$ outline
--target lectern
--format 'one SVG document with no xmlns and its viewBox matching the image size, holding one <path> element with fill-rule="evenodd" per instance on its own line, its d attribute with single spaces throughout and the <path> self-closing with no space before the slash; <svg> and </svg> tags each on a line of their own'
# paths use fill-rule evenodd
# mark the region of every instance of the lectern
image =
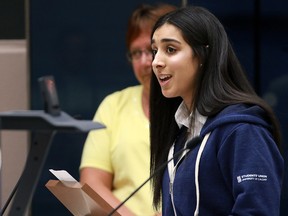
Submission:
<svg viewBox="0 0 288 216">
<path fill-rule="evenodd" d="M 0 112 L 0 130 L 28 130 L 33 132 L 34 137 L 32 142 L 30 148 L 24 169 L 18 183 L 18 187 L 11 205 L 9 216 L 23 216 L 26 212 L 30 204 L 35 190 L 50 147 L 55 133 L 59 132 L 86 133 L 92 130 L 105 128 L 105 126 L 96 122 L 85 120 L 76 120 L 69 115 L 62 111 L 60 111 L 59 115 L 52 115 L 40 110 L 36 110 L 22 111 L 18 111 Z"/>
</svg>

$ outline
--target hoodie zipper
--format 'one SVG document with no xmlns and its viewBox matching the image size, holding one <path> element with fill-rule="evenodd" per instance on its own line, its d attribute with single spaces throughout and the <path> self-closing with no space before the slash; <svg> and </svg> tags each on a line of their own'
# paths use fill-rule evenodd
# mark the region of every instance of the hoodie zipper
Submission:
<svg viewBox="0 0 288 216">
<path fill-rule="evenodd" d="M 209 137 L 211 132 L 207 133 L 209 134 L 206 134 L 201 144 L 197 154 L 195 165 L 195 177 L 196 195 L 197 199 L 196 204 L 196 208 L 194 212 L 194 216 L 198 216 L 199 214 L 199 205 L 200 197 L 198 177 L 199 173 L 199 167 L 200 159 L 202 155 L 204 149 L 206 145 L 206 143 Z M 184 151 L 180 158 L 174 167 L 174 163 L 172 160 L 168 165 L 168 171 L 170 180 L 169 183 L 169 192 L 174 213 L 174 216 L 177 216 L 174 200 L 174 189 L 173 191 L 174 186 L 174 182 L 177 168 L 179 164 L 188 151 Z M 173 157 L 174 147 L 175 146 L 172 146 L 169 152 L 168 159 L 170 159 Z"/>
<path fill-rule="evenodd" d="M 170 179 L 169 184 L 169 192 L 174 213 L 174 216 L 177 216 L 177 214 L 174 201 L 174 193 L 173 189 L 174 181 L 176 173 L 177 168 L 180 162 L 186 154 L 188 151 L 189 150 L 183 152 L 183 153 L 179 159 L 175 166 L 174 165 L 174 164 L 171 160 L 170 164 L 172 165 L 168 164 L 169 175 Z M 172 150 L 171 152 L 175 151 L 174 150 L 174 146 L 171 150 Z M 170 158 L 170 155 L 169 156 Z"/>
<path fill-rule="evenodd" d="M 176 170 L 176 165 L 173 170 L 173 179 L 170 179 L 169 187 L 169 191 L 171 200 L 171 202 L 173 209 L 174 212 L 174 216 L 178 216 L 177 215 L 175 207 L 174 200 L 173 187 L 174 181 Z"/>
</svg>

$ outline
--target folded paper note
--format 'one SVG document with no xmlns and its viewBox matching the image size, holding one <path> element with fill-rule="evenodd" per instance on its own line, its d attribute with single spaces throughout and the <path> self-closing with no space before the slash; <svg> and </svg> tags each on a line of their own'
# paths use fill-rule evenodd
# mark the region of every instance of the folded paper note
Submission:
<svg viewBox="0 0 288 216">
<path fill-rule="evenodd" d="M 56 170 L 50 169 L 49 171 L 55 175 L 58 180 L 49 180 L 45 185 L 54 195 L 74 216 L 107 216 L 114 208 L 107 202 L 95 191 L 87 184 L 82 185 L 65 170 Z M 121 216 L 117 211 L 112 216 Z"/>
</svg>

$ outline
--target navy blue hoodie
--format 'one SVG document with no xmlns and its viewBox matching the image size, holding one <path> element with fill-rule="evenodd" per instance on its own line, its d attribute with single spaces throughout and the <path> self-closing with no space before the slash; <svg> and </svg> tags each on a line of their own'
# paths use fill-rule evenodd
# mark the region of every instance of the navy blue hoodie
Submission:
<svg viewBox="0 0 288 216">
<path fill-rule="evenodd" d="M 228 215 L 247 216 L 251 215 L 272 216 L 279 216 L 280 196 L 283 174 L 284 164 L 283 159 L 275 143 L 271 134 L 270 126 L 265 120 L 265 113 L 259 106 L 232 105 L 227 107 L 214 117 L 208 118 L 201 131 L 200 135 L 204 137 L 207 133 L 211 132 L 210 136 L 203 151 L 200 161 L 198 178 L 200 197 L 199 202 L 199 215 L 206 216 Z M 170 216 L 174 215 L 171 199 L 172 195 L 177 216 L 193 216 L 196 206 L 195 163 L 200 144 L 198 146 L 186 155 L 177 169 L 173 186 L 173 190 L 172 194 L 169 191 L 169 175 L 167 169 L 164 173 L 162 192 L 162 212 L 163 216 Z"/>
</svg>

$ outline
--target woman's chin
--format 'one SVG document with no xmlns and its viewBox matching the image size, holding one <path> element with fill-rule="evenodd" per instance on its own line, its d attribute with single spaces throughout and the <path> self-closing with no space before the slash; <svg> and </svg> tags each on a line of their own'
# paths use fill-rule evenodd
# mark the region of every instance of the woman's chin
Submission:
<svg viewBox="0 0 288 216">
<path fill-rule="evenodd" d="M 172 98 L 177 97 L 176 95 L 171 92 L 167 91 L 162 89 L 162 93 L 164 97 L 168 98 Z"/>
</svg>

